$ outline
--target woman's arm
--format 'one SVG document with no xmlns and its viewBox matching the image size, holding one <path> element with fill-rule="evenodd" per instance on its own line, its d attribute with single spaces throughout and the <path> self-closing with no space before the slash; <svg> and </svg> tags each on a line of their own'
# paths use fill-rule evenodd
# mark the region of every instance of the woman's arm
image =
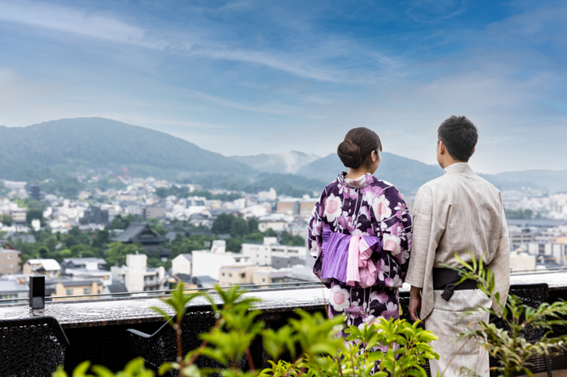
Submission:
<svg viewBox="0 0 567 377">
<path fill-rule="evenodd" d="M 383 249 L 382 251 L 391 257 L 390 261 L 396 263 L 398 267 L 390 266 L 390 281 L 386 285 L 394 284 L 394 286 L 401 286 L 406 276 L 408 268 L 412 238 L 412 223 L 410 214 L 406 204 L 402 196 L 395 187 L 392 186 L 385 190 L 383 197 L 379 198 L 379 206 L 375 206 L 378 210 L 380 217 L 381 230 Z"/>
<path fill-rule="evenodd" d="M 312 212 L 310 220 L 308 224 L 307 237 L 307 241 L 308 247 L 310 254 L 314 257 L 318 257 L 321 251 L 322 241 L 322 230 L 324 225 L 323 220 L 325 204 L 326 192 L 326 188 L 322 193 Z"/>
</svg>

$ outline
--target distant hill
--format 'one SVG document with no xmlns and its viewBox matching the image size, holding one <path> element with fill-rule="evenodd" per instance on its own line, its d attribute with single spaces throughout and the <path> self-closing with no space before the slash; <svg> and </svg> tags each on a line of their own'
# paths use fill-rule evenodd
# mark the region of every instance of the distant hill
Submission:
<svg viewBox="0 0 567 377">
<path fill-rule="evenodd" d="M 380 179 L 388 181 L 393 184 L 401 191 L 405 193 L 415 193 L 419 187 L 428 181 L 442 175 L 444 171 L 437 165 L 431 165 L 389 153 L 383 152 L 381 165 L 374 175 Z M 552 193 L 557 192 L 567 192 L 567 170 L 554 171 L 550 170 L 527 170 L 529 171 L 506 172 L 495 174 L 478 174 L 501 190 L 516 190 L 524 188 L 540 189 L 544 192 Z M 297 174 L 327 182 L 333 180 L 340 171 L 347 170 L 335 153 L 315 161 L 299 169 Z"/>
<path fill-rule="evenodd" d="M 106 169 L 117 172 L 126 165 L 133 176 L 145 177 L 150 176 L 171 180 L 200 184 L 205 188 L 218 188 L 255 192 L 273 187 L 280 193 L 292 196 L 318 192 L 345 168 L 334 153 L 323 158 L 299 152 L 268 155 L 226 157 L 203 149 L 192 143 L 165 133 L 108 119 L 98 118 L 77 118 L 52 121 L 26 127 L 0 127 L 0 179 L 31 181 L 52 178 L 72 186 L 74 193 L 82 188 L 70 174 L 91 169 Z M 403 193 L 414 193 L 422 184 L 443 174 L 440 167 L 384 152 L 381 164 L 375 175 L 379 178 L 394 183 Z M 494 175 L 480 175 L 502 190 L 520 189 L 529 187 L 551 193 L 563 191 L 567 193 L 567 171 L 530 170 L 515 172 L 507 172 Z"/>
<path fill-rule="evenodd" d="M 417 161 L 386 152 L 382 152 L 382 160 L 378 169 L 375 174 L 377 178 L 387 181 L 393 184 L 401 191 L 405 193 L 414 193 L 422 184 L 443 174 L 443 170 L 438 166 L 430 165 Z M 313 162 L 300 169 L 297 174 L 327 182 L 331 181 L 337 176 L 339 172 L 348 170 L 342 163 L 336 153 L 334 153 Z"/>
<path fill-rule="evenodd" d="M 304 166 L 316 160 L 320 159 L 320 157 L 315 155 L 294 151 L 278 154 L 264 154 L 245 156 L 231 156 L 232 159 L 248 165 L 257 170 L 263 172 L 284 174 L 295 173 Z"/>
<path fill-rule="evenodd" d="M 494 175 L 481 175 L 486 179 L 490 181 L 502 190 L 511 189 L 518 189 L 524 187 L 530 187 L 533 189 L 541 189 L 550 193 L 563 192 L 567 192 L 567 170 L 525 170 L 527 171 L 505 172 Z"/>
<path fill-rule="evenodd" d="M 115 171 L 126 165 L 132 174 L 140 176 L 151 175 L 158 178 L 168 178 L 189 176 L 193 174 L 222 173 L 239 175 L 250 174 L 254 171 L 248 166 L 232 159 L 200 148 L 196 145 L 187 141 L 162 132 L 103 118 L 78 118 L 52 121 L 25 127 L 10 127 L 0 126 L 0 139 L 2 143 L 0 150 L 0 178 L 16 180 L 44 179 L 61 172 L 69 173 L 78 171 L 82 168 L 107 168 Z"/>
</svg>

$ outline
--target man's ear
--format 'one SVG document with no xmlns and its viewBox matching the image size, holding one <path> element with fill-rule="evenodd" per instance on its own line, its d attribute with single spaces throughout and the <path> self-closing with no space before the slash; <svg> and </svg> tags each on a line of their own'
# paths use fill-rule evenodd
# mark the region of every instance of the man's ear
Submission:
<svg viewBox="0 0 567 377">
<path fill-rule="evenodd" d="M 476 148 L 473 148 L 473 153 L 472 151 L 471 158 L 473 156 L 476 150 Z"/>
<path fill-rule="evenodd" d="M 446 147 L 443 141 L 440 140 L 438 144 L 439 152 L 442 155 L 444 155 L 446 151 Z"/>
</svg>

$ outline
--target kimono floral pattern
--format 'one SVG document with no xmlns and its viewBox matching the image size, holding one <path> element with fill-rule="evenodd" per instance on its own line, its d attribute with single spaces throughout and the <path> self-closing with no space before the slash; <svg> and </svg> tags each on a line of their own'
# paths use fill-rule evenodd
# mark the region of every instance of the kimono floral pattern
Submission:
<svg viewBox="0 0 567 377">
<path fill-rule="evenodd" d="M 393 185 L 367 174 L 356 180 L 346 179 L 344 171 L 335 180 L 325 187 L 313 211 L 308 228 L 308 245 L 311 255 L 316 258 L 314 273 L 319 277 L 324 256 L 321 252 L 323 228 L 328 228 L 334 232 L 350 235 L 373 236 L 379 237 L 383 245 L 381 252 L 373 254 L 372 259 L 376 264 L 378 274 L 376 282 L 372 287 L 362 288 L 357 284 L 353 287 L 332 279 L 321 279 L 330 290 L 329 313 L 331 317 L 340 314 L 346 314 L 346 325 L 362 326 L 366 323 L 371 323 L 381 316 L 387 319 L 400 317 L 398 289 L 403 284 L 408 268 L 411 246 L 412 229 L 411 218 L 403 197 Z"/>
</svg>

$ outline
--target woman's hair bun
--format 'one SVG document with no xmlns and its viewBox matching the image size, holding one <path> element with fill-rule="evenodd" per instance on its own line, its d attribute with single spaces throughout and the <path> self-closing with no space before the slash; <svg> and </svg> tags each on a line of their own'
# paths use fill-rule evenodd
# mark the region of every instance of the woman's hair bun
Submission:
<svg viewBox="0 0 567 377">
<path fill-rule="evenodd" d="M 350 168 L 357 169 L 362 163 L 362 158 L 360 148 L 357 144 L 353 143 L 350 139 L 346 139 L 338 145 L 337 152 L 339 157 L 343 163 L 345 167 Z"/>
</svg>

